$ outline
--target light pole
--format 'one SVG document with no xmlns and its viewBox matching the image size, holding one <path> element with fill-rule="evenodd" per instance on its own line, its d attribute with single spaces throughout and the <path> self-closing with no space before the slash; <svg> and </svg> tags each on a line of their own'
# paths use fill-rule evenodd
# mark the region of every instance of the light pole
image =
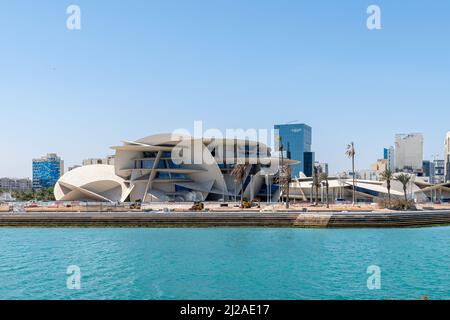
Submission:
<svg viewBox="0 0 450 320">
<path fill-rule="evenodd" d="M 272 188 L 270 175 L 267 175 L 268 179 L 268 185 L 267 183 L 268 189 L 268 203 L 271 204 L 272 202 Z"/>
<path fill-rule="evenodd" d="M 253 182 L 254 175 L 252 173 L 250 183 L 250 202 L 252 202 L 254 197 Z"/>
<path fill-rule="evenodd" d="M 269 177 L 269 204 L 273 203 L 272 202 L 272 181 L 270 175 Z"/>
</svg>

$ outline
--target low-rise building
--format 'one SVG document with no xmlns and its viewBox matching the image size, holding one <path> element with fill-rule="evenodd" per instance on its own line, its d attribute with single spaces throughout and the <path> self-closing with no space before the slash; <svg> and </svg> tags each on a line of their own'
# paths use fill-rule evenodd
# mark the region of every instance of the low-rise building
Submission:
<svg viewBox="0 0 450 320">
<path fill-rule="evenodd" d="M 373 171 L 377 173 L 378 174 L 380 174 L 388 169 L 389 169 L 389 165 L 388 160 L 382 159 L 378 159 L 376 163 L 371 166 L 371 171 Z"/>
<path fill-rule="evenodd" d="M 0 205 L 1 207 L 1 202 L 13 202 L 17 200 L 12 196 L 12 194 L 10 192 L 2 193 L 0 191 Z"/>
<path fill-rule="evenodd" d="M 83 166 L 92 165 L 96 165 L 100 164 L 107 165 L 114 165 L 115 156 L 111 155 L 104 158 L 92 158 L 83 160 L 82 164 Z"/>
<path fill-rule="evenodd" d="M 379 179 L 379 172 L 370 169 L 368 170 L 360 170 L 356 172 L 356 177 L 357 179 L 374 181 L 378 181 Z"/>
<path fill-rule="evenodd" d="M 405 192 L 402 184 L 394 179 L 391 183 L 391 188 L 388 190 L 386 181 L 381 181 L 365 180 L 364 177 L 353 181 L 352 177 L 346 176 L 329 176 L 328 195 L 327 190 L 321 186 L 317 196 L 316 190 L 312 187 L 314 182 L 312 178 L 304 177 L 297 179 L 290 184 L 290 197 L 292 200 L 311 201 L 318 199 L 323 202 L 329 201 L 331 203 L 336 202 L 340 203 L 344 202 L 351 203 L 353 199 L 353 186 L 356 192 L 356 202 L 378 202 L 389 198 L 389 194 L 394 199 L 404 200 Z M 406 193 L 408 198 L 422 203 L 439 200 L 447 203 L 450 199 L 450 184 L 446 185 L 434 185 L 429 183 L 426 179 L 412 175 Z"/>
<path fill-rule="evenodd" d="M 0 178 L 0 190 L 17 191 L 23 191 L 32 189 L 32 183 L 31 179 L 27 178 L 8 178 L 4 177 L 6 178 Z"/>
</svg>

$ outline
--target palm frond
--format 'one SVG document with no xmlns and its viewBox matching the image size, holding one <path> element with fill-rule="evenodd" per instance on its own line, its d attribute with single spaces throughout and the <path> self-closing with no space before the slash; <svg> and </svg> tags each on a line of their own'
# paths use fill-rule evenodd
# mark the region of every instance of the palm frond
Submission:
<svg viewBox="0 0 450 320">
<path fill-rule="evenodd" d="M 397 181 L 398 181 L 404 185 L 406 185 L 410 183 L 411 181 L 411 175 L 404 173 L 403 173 L 399 175 L 394 179 Z"/>
<path fill-rule="evenodd" d="M 247 166 L 242 164 L 237 164 L 233 169 L 231 172 L 231 174 L 234 178 L 236 182 L 242 183 L 245 178 L 246 173 L 247 169 Z"/>
<path fill-rule="evenodd" d="M 384 181 L 392 181 L 394 178 L 393 172 L 391 170 L 387 169 L 381 173 L 380 176 L 381 180 Z"/>
</svg>

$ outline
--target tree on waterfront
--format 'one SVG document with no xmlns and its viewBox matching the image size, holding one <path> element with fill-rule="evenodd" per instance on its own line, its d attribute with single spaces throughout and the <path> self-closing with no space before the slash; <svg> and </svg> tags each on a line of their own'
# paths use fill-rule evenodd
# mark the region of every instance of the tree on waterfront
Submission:
<svg viewBox="0 0 450 320">
<path fill-rule="evenodd" d="M 283 191 L 283 195 L 285 198 L 286 209 L 289 209 L 290 203 L 290 187 L 292 171 L 291 167 L 288 165 L 282 165 L 280 168 L 279 179 L 280 187 L 281 185 Z"/>
<path fill-rule="evenodd" d="M 404 173 L 402 173 L 396 177 L 395 180 L 398 181 L 402 184 L 404 193 L 405 201 L 405 209 L 409 208 L 408 207 L 407 190 L 408 186 L 411 181 L 411 175 Z"/>
<path fill-rule="evenodd" d="M 286 209 L 289 209 L 290 186 L 292 171 L 290 166 L 284 163 L 284 147 L 281 135 L 278 139 L 279 141 L 279 153 L 281 160 L 281 164 L 279 167 L 278 178 L 278 182 L 281 188 L 282 192 L 282 199 L 284 196 L 285 200 Z M 290 146 L 288 142 L 287 158 L 290 159 Z"/>
<path fill-rule="evenodd" d="M 356 182 L 355 163 L 355 159 L 356 153 L 355 149 L 354 142 L 352 142 L 347 146 L 346 155 L 346 156 L 352 160 L 352 166 L 353 186 L 353 194 L 352 198 L 353 206 L 356 202 Z"/>
<path fill-rule="evenodd" d="M 321 183 L 323 182 L 325 186 L 326 190 L 326 204 L 328 209 L 330 207 L 329 200 L 329 177 L 327 173 L 325 172 L 324 172 L 320 174 L 320 178 L 319 179 Z"/>
<path fill-rule="evenodd" d="M 243 198 L 244 188 L 243 186 L 245 177 L 246 177 L 247 167 L 245 164 L 237 164 L 233 169 L 231 172 L 231 174 L 234 178 L 236 183 L 240 184 L 241 188 L 240 194 L 241 198 L 241 203 L 243 202 Z"/>
<path fill-rule="evenodd" d="M 380 174 L 381 181 L 386 181 L 388 193 L 388 200 L 389 206 L 390 208 L 392 204 L 391 201 L 391 182 L 394 178 L 393 172 L 391 170 L 387 169 Z"/>
<path fill-rule="evenodd" d="M 319 195 L 320 181 L 318 170 L 317 166 L 314 166 L 313 171 L 313 180 L 312 187 L 316 190 L 315 195 L 315 205 L 317 205 L 319 201 L 318 200 Z"/>
<path fill-rule="evenodd" d="M 21 201 L 33 201 L 31 200 L 40 201 L 55 201 L 54 193 L 54 189 L 52 188 L 48 188 L 46 189 L 40 189 L 20 190 L 14 191 L 13 190 L 12 195 L 16 200 Z"/>
</svg>

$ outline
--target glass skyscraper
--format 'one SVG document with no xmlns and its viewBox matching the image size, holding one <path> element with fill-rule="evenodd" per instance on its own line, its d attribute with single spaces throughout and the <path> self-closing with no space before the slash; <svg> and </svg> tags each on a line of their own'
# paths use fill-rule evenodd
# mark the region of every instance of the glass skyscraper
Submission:
<svg viewBox="0 0 450 320">
<path fill-rule="evenodd" d="M 32 167 L 33 173 L 33 188 L 39 189 L 44 188 L 53 188 L 57 182 L 59 178 L 63 175 L 64 171 L 64 164 L 63 160 L 55 154 L 50 153 L 43 157 L 38 159 L 33 159 Z"/>
<path fill-rule="evenodd" d="M 301 171 L 308 177 L 312 176 L 315 159 L 315 154 L 311 151 L 312 143 L 312 128 L 305 124 L 285 124 L 283 125 L 275 125 L 275 141 L 276 145 L 274 151 L 283 151 L 284 156 L 291 159 L 300 161 L 300 163 L 292 166 L 292 177 L 299 177 Z"/>
</svg>

